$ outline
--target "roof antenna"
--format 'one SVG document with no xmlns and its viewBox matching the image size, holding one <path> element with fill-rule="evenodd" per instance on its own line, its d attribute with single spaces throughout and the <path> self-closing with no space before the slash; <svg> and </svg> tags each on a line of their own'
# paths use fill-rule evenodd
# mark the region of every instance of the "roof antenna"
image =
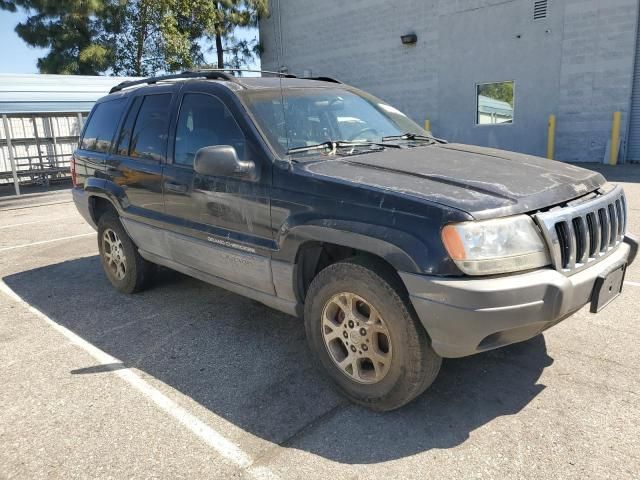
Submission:
<svg viewBox="0 0 640 480">
<path fill-rule="evenodd" d="M 290 149 L 288 124 L 285 104 L 285 100 L 283 88 L 282 84 L 283 76 L 286 75 L 286 67 L 281 67 L 278 75 L 279 81 L 281 100 L 282 112 L 283 116 L 284 126 L 285 132 L 284 132 L 287 144 L 287 156 L 289 164 L 289 168 L 293 167 L 291 157 L 288 153 Z"/>
<path fill-rule="evenodd" d="M 284 90 L 282 87 L 282 78 L 288 75 L 287 67 L 282 64 L 282 15 L 280 11 L 280 0 L 278 0 L 278 5 L 276 9 L 278 12 L 278 22 L 277 26 L 275 16 L 271 16 L 273 23 L 273 37 L 278 44 L 279 42 L 278 48 L 276 48 L 276 55 L 279 67 L 278 70 L 278 77 L 280 84 L 280 103 L 282 106 L 282 119 L 284 122 L 284 134 L 287 141 L 287 153 L 290 149 L 289 140 L 289 131 L 287 119 L 287 110 L 284 104 Z M 289 162 L 289 168 L 291 168 L 291 155 L 287 154 L 287 159 Z M 272 7 L 275 7 L 275 2 L 272 2 Z"/>
<path fill-rule="evenodd" d="M 290 150 L 289 136 L 289 132 L 286 112 L 284 95 L 282 83 L 283 76 L 287 76 L 288 70 L 286 66 L 282 62 L 282 51 L 283 47 L 282 42 L 282 22 L 280 6 L 280 1 L 278 0 L 277 1 L 278 24 L 276 27 L 276 21 L 273 17 L 274 42 L 278 43 L 276 50 L 277 61 L 280 66 L 278 70 L 278 74 L 280 90 L 282 111 L 285 131 L 284 132 L 287 144 L 287 152 Z M 287 157 L 289 164 L 289 168 L 291 168 L 292 164 L 291 156 L 287 153 Z M 278 32 L 279 34 L 279 42 L 278 39 Z"/>
</svg>

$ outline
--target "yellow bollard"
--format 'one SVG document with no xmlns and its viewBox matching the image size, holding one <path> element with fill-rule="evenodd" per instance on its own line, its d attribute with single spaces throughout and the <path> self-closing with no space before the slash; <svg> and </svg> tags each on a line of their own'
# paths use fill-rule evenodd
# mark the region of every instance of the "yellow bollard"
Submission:
<svg viewBox="0 0 640 480">
<path fill-rule="evenodd" d="M 431 131 L 430 128 L 430 120 L 428 119 L 426 119 L 424 123 L 424 129 L 427 131 Z"/>
<path fill-rule="evenodd" d="M 621 121 L 621 111 L 616 111 L 613 115 L 611 134 L 610 151 L 609 165 L 616 165 L 618 160 L 619 150 L 620 129 Z"/>
<path fill-rule="evenodd" d="M 547 158 L 553 161 L 555 150 L 555 137 L 556 119 L 556 115 L 550 114 L 548 122 L 548 133 L 547 154 Z"/>
</svg>

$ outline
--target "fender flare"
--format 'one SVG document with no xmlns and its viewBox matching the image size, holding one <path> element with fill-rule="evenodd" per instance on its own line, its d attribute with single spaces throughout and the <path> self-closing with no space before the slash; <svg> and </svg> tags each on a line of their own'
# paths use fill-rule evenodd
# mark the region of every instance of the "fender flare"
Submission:
<svg viewBox="0 0 640 480">
<path fill-rule="evenodd" d="M 119 215 L 130 205 L 124 189 L 113 182 L 107 180 L 94 177 L 90 177 L 85 181 L 84 189 L 89 198 L 89 208 L 92 218 L 94 217 L 92 197 L 103 198 L 111 203 L 118 213 Z"/>
<path fill-rule="evenodd" d="M 295 263 L 301 246 L 308 242 L 325 242 L 360 250 L 377 256 L 383 259 L 391 265 L 398 271 L 417 273 L 421 272 L 420 264 L 421 256 L 427 254 L 427 248 L 421 241 L 409 234 L 386 227 L 348 221 L 332 221 L 294 226 L 286 230 L 281 235 L 279 259 L 291 264 Z M 390 242 L 388 238 L 394 238 L 394 243 Z M 420 257 L 414 256 L 420 251 Z"/>
</svg>

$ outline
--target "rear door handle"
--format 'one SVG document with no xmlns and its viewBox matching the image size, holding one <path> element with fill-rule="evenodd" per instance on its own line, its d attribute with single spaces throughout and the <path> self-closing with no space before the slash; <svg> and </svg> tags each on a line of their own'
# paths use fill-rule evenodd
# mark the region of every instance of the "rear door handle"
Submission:
<svg viewBox="0 0 640 480">
<path fill-rule="evenodd" d="M 165 189 L 172 192 L 177 193 L 183 194 L 187 192 L 187 186 L 183 184 L 181 184 L 170 182 L 165 182 L 164 185 Z"/>
</svg>

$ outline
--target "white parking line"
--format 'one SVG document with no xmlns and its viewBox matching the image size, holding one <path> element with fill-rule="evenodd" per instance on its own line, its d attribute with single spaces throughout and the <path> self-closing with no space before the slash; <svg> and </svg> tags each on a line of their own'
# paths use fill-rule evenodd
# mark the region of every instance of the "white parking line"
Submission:
<svg viewBox="0 0 640 480">
<path fill-rule="evenodd" d="M 638 282 L 628 281 L 624 281 L 625 285 L 635 286 L 636 287 L 640 287 L 640 283 Z"/>
<path fill-rule="evenodd" d="M 34 221 L 22 223 L 5 225 L 0 226 L 0 229 L 4 229 L 23 226 L 30 225 L 47 222 L 51 222 L 63 220 L 71 218 L 75 218 L 77 216 L 62 216 L 64 217 L 60 217 L 51 219 L 45 219 Z"/>
<path fill-rule="evenodd" d="M 276 479 L 279 477 L 265 467 L 259 466 L 250 469 L 253 460 L 249 454 L 198 418 L 176 403 L 160 391 L 145 381 L 132 370 L 127 368 L 112 371 L 154 403 L 162 410 L 181 424 L 188 430 L 203 441 L 220 455 L 255 478 L 269 478 Z M 65 327 L 59 324 L 21 298 L 4 281 L 0 280 L 0 290 L 15 301 L 23 305 L 28 310 L 64 336 L 72 343 L 85 351 L 101 364 L 123 363 L 121 361 L 96 347 Z"/>
<path fill-rule="evenodd" d="M 0 248 L 0 252 L 16 249 L 39 245 L 77 238 L 84 237 L 97 234 L 94 232 L 84 234 L 80 234 L 71 236 L 36 242 L 14 246 Z"/>
<path fill-rule="evenodd" d="M 6 207 L 0 208 L 0 212 L 12 211 L 17 210 L 22 210 L 31 208 L 48 207 L 54 205 L 68 204 L 73 203 L 73 199 L 68 201 L 56 202 L 50 203 L 46 203 L 31 205 L 27 205 L 16 207 Z"/>
</svg>

